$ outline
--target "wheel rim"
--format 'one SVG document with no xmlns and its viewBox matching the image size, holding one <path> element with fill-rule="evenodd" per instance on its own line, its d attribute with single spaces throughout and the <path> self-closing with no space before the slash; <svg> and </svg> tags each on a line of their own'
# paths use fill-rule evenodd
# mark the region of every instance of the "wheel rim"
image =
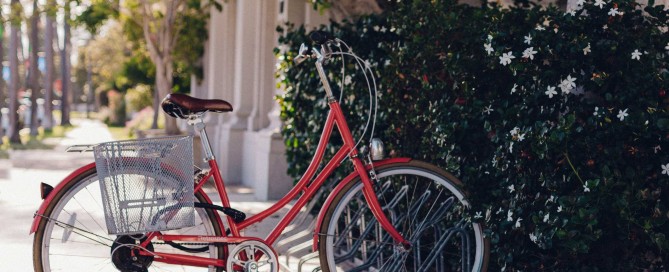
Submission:
<svg viewBox="0 0 669 272">
<path fill-rule="evenodd" d="M 56 221 L 44 218 L 46 224 L 41 243 L 41 263 L 44 271 L 78 271 L 76 266 L 88 271 L 118 271 L 111 262 L 111 244 L 117 236 L 107 234 L 97 176 L 93 174 L 85 178 L 69 189 L 59 200 L 51 212 L 51 218 L 58 220 Z M 202 209 L 196 209 L 196 225 L 193 227 L 163 232 L 173 234 L 188 234 L 215 235 L 213 227 L 206 212 Z M 184 267 L 154 262 L 147 271 L 171 271 L 177 267 L 182 271 L 207 271 L 207 268 Z M 217 247 L 211 245 L 208 252 L 193 255 L 211 258 L 217 258 Z M 167 245 L 161 245 L 161 247 L 156 247 L 156 251 L 172 253 L 184 253 Z M 59 222 L 64 222 L 77 228 L 62 228 Z M 85 230 L 86 237 L 79 234 L 80 230 Z M 215 268 L 208 268 L 209 271 L 215 271 Z"/>
<path fill-rule="evenodd" d="M 426 170 L 407 167 L 382 170 L 378 174 L 380 186 L 375 191 L 380 192 L 379 200 L 389 218 L 400 232 L 408 239 L 417 244 L 424 243 L 421 247 L 432 247 L 442 245 L 447 248 L 452 237 L 469 237 L 469 248 L 464 241 L 461 247 L 467 247 L 469 252 L 461 255 L 465 255 L 460 264 L 455 267 L 452 262 L 446 262 L 442 254 L 430 255 L 434 249 L 402 254 L 397 250 L 382 249 L 386 244 L 389 249 L 392 241 L 375 221 L 367 208 L 362 192 L 362 183 L 358 182 L 348 190 L 335 207 L 333 215 L 328 226 L 325 240 L 326 258 L 330 271 L 350 270 L 373 270 L 375 267 L 366 267 L 365 259 L 375 258 L 376 269 L 387 271 L 397 271 L 399 267 L 392 267 L 399 264 L 386 259 L 404 257 L 401 268 L 410 271 L 419 271 L 422 266 L 427 266 L 426 262 L 433 262 L 426 271 L 444 270 L 449 271 L 480 271 L 483 265 L 484 244 L 481 224 L 463 222 L 467 235 L 462 236 L 455 225 L 449 227 L 444 221 L 448 217 L 460 214 L 455 210 L 465 210 L 470 206 L 461 191 L 445 178 Z M 423 191 L 418 193 L 407 188 L 403 191 L 400 181 L 390 182 L 392 186 L 388 186 L 388 180 L 391 176 L 395 180 L 399 175 L 418 178 L 414 182 L 418 184 L 431 180 L 437 183 L 433 186 L 427 186 L 430 192 L 426 198 Z M 426 205 L 431 200 L 442 204 L 453 196 L 450 208 L 444 206 Z M 413 212 L 414 217 L 424 218 L 421 224 L 406 215 Z M 414 205 L 414 211 L 410 203 L 401 204 L 404 199 L 415 199 L 411 203 L 424 203 Z M 430 240 L 422 236 L 433 235 L 435 243 L 427 244 Z M 438 219 L 427 219 L 431 215 L 439 217 L 437 223 L 431 222 Z M 389 195 L 404 196 L 393 199 Z M 342 239 L 342 233 L 346 234 L 347 239 Z M 403 184 L 410 184 L 410 180 L 405 180 Z M 355 239 L 363 240 L 356 245 Z M 441 235 L 437 229 L 445 230 Z M 424 201 L 417 200 L 422 196 Z M 342 264 L 345 259 L 348 264 Z M 446 236 L 450 231 L 451 237 Z M 417 207 L 431 207 L 426 209 Z M 412 267 L 403 267 L 408 264 Z"/>
</svg>

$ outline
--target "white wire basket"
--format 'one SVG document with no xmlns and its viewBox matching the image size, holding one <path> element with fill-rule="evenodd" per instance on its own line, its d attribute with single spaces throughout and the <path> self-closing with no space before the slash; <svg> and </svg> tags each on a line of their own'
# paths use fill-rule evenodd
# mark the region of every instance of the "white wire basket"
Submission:
<svg viewBox="0 0 669 272">
<path fill-rule="evenodd" d="M 194 226 L 194 193 L 193 170 L 193 141 L 191 136 L 184 137 L 168 137 L 108 142 L 100 144 L 94 147 L 94 152 L 97 172 L 100 180 L 100 185 L 106 222 L 109 234 L 125 235 L 176 229 Z"/>
</svg>

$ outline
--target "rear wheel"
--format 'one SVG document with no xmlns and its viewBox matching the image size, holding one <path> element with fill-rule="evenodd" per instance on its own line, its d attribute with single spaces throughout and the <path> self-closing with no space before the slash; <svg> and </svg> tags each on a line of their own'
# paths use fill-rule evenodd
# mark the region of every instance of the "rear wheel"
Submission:
<svg viewBox="0 0 669 272">
<path fill-rule="evenodd" d="M 470 222 L 467 212 L 469 205 L 461 188 L 461 183 L 450 174 L 432 165 L 416 161 L 407 163 L 395 164 L 377 169 L 378 185 L 375 191 L 385 214 L 399 232 L 412 244 L 412 248 L 407 251 L 395 245 L 392 238 L 382 228 L 372 214 L 362 192 L 363 185 L 360 180 L 352 182 L 335 196 L 334 200 L 326 212 L 323 223 L 319 231 L 319 251 L 323 271 L 486 271 L 488 248 L 484 238 L 481 224 Z"/>
<path fill-rule="evenodd" d="M 142 239 L 142 235 L 110 235 L 107 231 L 100 192 L 99 178 L 94 168 L 77 177 L 58 193 L 47 208 L 35 234 L 33 249 L 33 260 L 35 271 L 194 271 L 220 271 L 224 269 L 189 267 L 156 262 L 152 257 L 133 258 L 132 251 L 138 249 L 127 246 Z M 201 235 L 223 235 L 214 211 L 208 209 L 196 208 L 195 226 L 176 230 L 164 231 L 165 234 Z M 183 245 L 181 250 L 163 243 L 149 243 L 149 250 L 168 253 L 184 253 L 184 249 L 190 251 L 205 251 L 200 253 L 188 253 L 196 256 L 223 259 L 224 249 L 219 245 Z M 201 192 L 195 192 L 195 202 L 206 202 Z"/>
</svg>

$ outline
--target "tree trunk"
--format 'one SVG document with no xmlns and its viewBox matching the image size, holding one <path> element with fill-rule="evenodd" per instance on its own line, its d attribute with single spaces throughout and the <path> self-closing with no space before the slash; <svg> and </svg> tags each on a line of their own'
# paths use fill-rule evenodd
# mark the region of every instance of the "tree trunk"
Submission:
<svg viewBox="0 0 669 272">
<path fill-rule="evenodd" d="M 70 83 L 70 56 L 69 52 L 70 42 L 70 26 L 68 21 L 70 17 L 70 8 L 69 3 L 67 0 L 64 9 L 63 38 L 63 47 L 61 51 L 61 74 L 62 78 L 61 117 L 61 125 L 66 126 L 70 125 L 70 89 L 69 91 Z"/>
<path fill-rule="evenodd" d="M 20 21 L 15 21 L 13 20 L 11 24 L 10 33 L 10 41 L 8 54 L 10 61 L 10 80 L 8 92 L 9 94 L 9 129 L 8 134 L 10 139 L 10 143 L 21 143 L 19 135 L 18 110 L 18 105 L 19 79 L 19 69 L 18 50 L 19 38 Z M 20 3 L 19 0 L 12 0 L 12 13 L 16 12 L 13 7 L 20 7 Z"/>
<path fill-rule="evenodd" d="M 4 24 L 0 24 L 0 60 L 4 60 L 4 35 L 5 31 Z M 5 89 L 5 83 L 4 79 L 1 75 L 0 78 L 0 109 L 4 107 L 5 95 L 4 91 Z M 2 143 L 2 138 L 5 134 L 4 128 L 5 130 L 5 128 L 0 125 L 0 138 L 0 143 Z M 2 113 L 0 110 L 0 120 L 1 120 L 2 120 Z M 0 124 L 3 123 L 0 121 Z"/>
<path fill-rule="evenodd" d="M 37 2 L 37 0 L 33 0 L 33 13 L 31 18 L 30 35 L 30 60 L 29 83 L 31 91 L 30 100 L 31 104 L 30 109 L 30 136 L 38 136 L 38 126 L 39 128 L 37 112 L 38 113 L 37 97 L 42 89 L 39 85 L 39 74 L 40 74 L 38 62 L 38 52 L 39 48 L 38 39 L 39 31 L 38 27 L 39 19 L 39 12 Z"/>
<path fill-rule="evenodd" d="M 47 13 L 45 28 L 45 62 L 46 66 L 45 81 L 44 114 L 43 127 L 47 130 L 51 130 L 53 126 L 53 92 L 54 70 L 54 52 L 53 48 L 54 34 L 54 23 L 55 19 L 53 13 Z M 56 4 L 54 0 L 47 0 L 47 7 L 52 7 Z"/>
<path fill-rule="evenodd" d="M 153 4 L 146 0 L 141 0 L 141 9 L 143 33 L 150 55 L 152 61 L 156 67 L 155 83 L 156 87 L 154 94 L 154 104 L 164 98 L 167 94 L 171 92 L 173 84 L 173 58 L 172 53 L 176 42 L 177 32 L 174 27 L 177 14 L 186 1 L 175 1 L 167 0 L 163 1 L 165 8 L 164 14 L 162 18 L 154 18 L 151 11 Z M 178 134 L 179 130 L 176 124 L 176 119 L 166 115 L 165 122 L 165 130 L 168 135 Z M 157 121 L 157 114 L 154 113 L 154 126 Z M 152 25 L 157 27 L 152 32 Z M 160 111 L 157 106 L 154 111 Z"/>
<path fill-rule="evenodd" d="M 156 98 L 158 102 L 160 101 L 170 93 L 171 93 L 173 81 L 172 74 L 172 70 L 173 64 L 170 57 L 167 60 L 163 59 L 162 62 L 155 62 L 161 65 L 156 65 L 156 92 L 157 96 Z M 180 133 L 176 123 L 176 119 L 165 114 L 165 130 L 168 135 L 174 135 Z M 155 110 L 157 111 L 161 111 L 159 105 Z"/>
</svg>

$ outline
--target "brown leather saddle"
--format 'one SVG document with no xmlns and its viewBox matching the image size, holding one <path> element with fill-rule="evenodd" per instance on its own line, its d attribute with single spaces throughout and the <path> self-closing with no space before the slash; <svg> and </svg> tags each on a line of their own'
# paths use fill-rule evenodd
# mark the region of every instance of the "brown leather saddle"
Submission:
<svg viewBox="0 0 669 272">
<path fill-rule="evenodd" d="M 177 118 L 187 119 L 189 115 L 207 112 L 231 112 L 233 109 L 230 103 L 226 101 L 218 99 L 203 99 L 195 98 L 185 94 L 171 93 L 164 98 L 161 104 L 162 109 L 170 116 Z"/>
</svg>

